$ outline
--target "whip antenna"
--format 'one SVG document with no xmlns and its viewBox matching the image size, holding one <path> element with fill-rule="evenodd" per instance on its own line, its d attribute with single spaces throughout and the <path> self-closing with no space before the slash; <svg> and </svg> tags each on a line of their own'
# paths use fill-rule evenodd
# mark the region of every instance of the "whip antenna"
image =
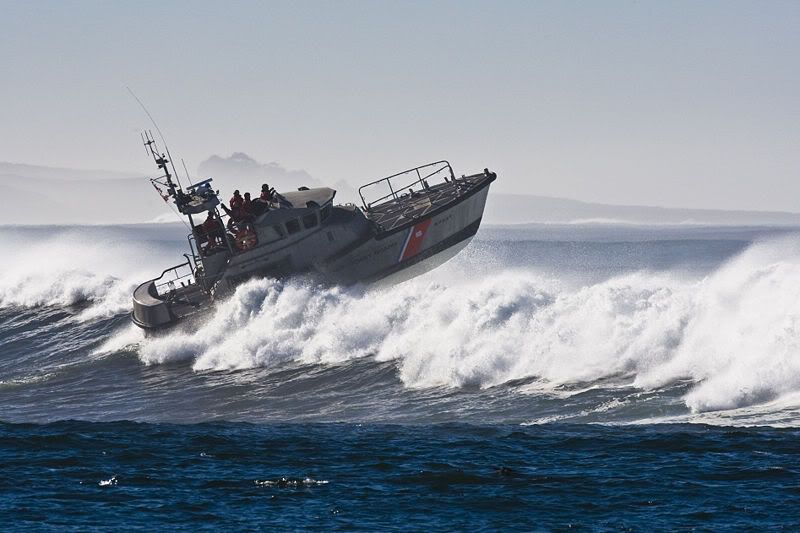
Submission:
<svg viewBox="0 0 800 533">
<path fill-rule="evenodd" d="M 163 144 L 164 144 L 165 148 L 167 144 L 161 131 L 156 122 L 152 116 L 143 103 L 127 85 L 125 88 L 129 93 L 136 101 L 150 120 L 157 132 L 158 132 Z"/>
<path fill-rule="evenodd" d="M 193 185 L 192 182 L 190 175 L 186 166 L 185 162 L 183 158 L 181 158 L 181 161 L 183 166 L 188 180 L 190 185 Z"/>
<path fill-rule="evenodd" d="M 143 103 L 135 94 L 129 86 L 124 86 L 129 93 L 136 101 L 150 120 L 156 130 L 159 134 L 159 136 L 163 144 L 171 165 L 173 168 L 173 172 L 178 182 L 179 187 L 182 188 L 179 176 L 177 172 L 166 142 L 162 132 L 154 119 Z"/>
</svg>

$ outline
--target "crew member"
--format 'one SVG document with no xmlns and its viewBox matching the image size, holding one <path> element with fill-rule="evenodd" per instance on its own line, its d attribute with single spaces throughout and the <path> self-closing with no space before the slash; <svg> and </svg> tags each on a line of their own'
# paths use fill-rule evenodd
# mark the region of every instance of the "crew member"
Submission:
<svg viewBox="0 0 800 533">
<path fill-rule="evenodd" d="M 236 215 L 241 208 L 244 201 L 241 195 L 239 190 L 235 190 L 232 198 L 231 198 L 229 203 L 231 211 Z"/>
<path fill-rule="evenodd" d="M 274 189 L 271 189 L 267 183 L 262 185 L 261 191 L 260 200 L 265 202 L 269 202 L 273 201 L 274 197 Z"/>
<path fill-rule="evenodd" d="M 213 211 L 209 211 L 206 219 L 201 226 L 206 237 L 209 247 L 213 247 L 216 243 L 216 239 L 219 235 L 219 225 L 217 220 L 214 215 Z"/>
<path fill-rule="evenodd" d="M 249 192 L 246 192 L 240 209 L 240 219 L 244 222 L 252 222 L 255 217 L 254 206 Z"/>
</svg>

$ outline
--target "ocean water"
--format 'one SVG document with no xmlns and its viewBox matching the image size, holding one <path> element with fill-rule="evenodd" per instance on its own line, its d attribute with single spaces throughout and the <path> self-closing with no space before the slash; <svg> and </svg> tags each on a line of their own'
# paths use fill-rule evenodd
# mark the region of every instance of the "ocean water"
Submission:
<svg viewBox="0 0 800 533">
<path fill-rule="evenodd" d="M 129 323 L 130 295 L 135 284 L 182 260 L 186 230 L 180 225 L 0 228 L 0 252 L 6 260 L 0 277 L 0 521 L 6 529 L 283 529 L 356 530 L 749 529 L 800 528 L 800 232 L 792 228 L 540 224 L 521 227 L 485 227 L 458 257 L 430 273 L 395 287 L 323 287 L 308 279 L 251 281 L 242 286 L 196 329 L 147 338 Z"/>
</svg>

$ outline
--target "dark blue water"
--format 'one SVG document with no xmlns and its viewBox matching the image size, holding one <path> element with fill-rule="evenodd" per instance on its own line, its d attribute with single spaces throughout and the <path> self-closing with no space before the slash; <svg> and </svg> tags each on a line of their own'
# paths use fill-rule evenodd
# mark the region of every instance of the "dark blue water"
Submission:
<svg viewBox="0 0 800 533">
<path fill-rule="evenodd" d="M 7 228 L 0 230 L 0 252 L 12 258 L 0 276 L 0 522 L 5 529 L 138 530 L 252 529 L 381 530 L 658 530 L 797 529 L 800 524 L 800 439 L 800 241 L 787 228 L 652 228 L 543 225 L 524 229 L 488 228 L 455 260 L 425 276 L 394 288 L 323 288 L 306 281 L 252 282 L 222 304 L 201 328 L 146 340 L 127 318 L 131 286 L 179 260 L 184 232 L 179 227 Z"/>
<path fill-rule="evenodd" d="M 410 426 L 339 424 L 203 424 L 189 425 L 68 422 L 41 425 L 0 425 L 0 453 L 4 474 L 0 482 L 0 517 L 6 525 L 60 529 L 65 526 L 84 531 L 95 529 L 223 529 L 410 530 L 665 529 L 782 528 L 793 530 L 800 526 L 800 447 L 797 430 L 715 428 L 684 425 L 615 428 L 555 424 L 535 427 L 446 425 Z"/>
</svg>

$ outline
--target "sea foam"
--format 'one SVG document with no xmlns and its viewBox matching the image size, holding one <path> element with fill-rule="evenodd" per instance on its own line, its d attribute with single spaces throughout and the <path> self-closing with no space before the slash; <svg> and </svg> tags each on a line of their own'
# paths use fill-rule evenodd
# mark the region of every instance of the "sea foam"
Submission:
<svg viewBox="0 0 800 533">
<path fill-rule="evenodd" d="M 130 311 L 132 291 L 138 283 L 155 275 L 159 266 L 175 260 L 174 256 L 167 257 L 163 246 L 154 247 L 137 239 L 138 229 L 90 227 L 17 228 L 5 227 L 0 234 L 0 252 L 7 260 L 0 274 L 0 308 L 53 306 L 64 307 L 81 304 L 81 311 L 75 316 L 79 321 L 106 318 Z"/>
<path fill-rule="evenodd" d="M 539 378 L 545 388 L 618 376 L 647 391 L 686 378 L 696 383 L 683 399 L 692 411 L 711 411 L 757 404 L 800 391 L 800 247 L 788 238 L 754 245 L 704 279 L 687 279 L 668 273 L 638 272 L 579 287 L 568 287 L 529 271 L 499 271 L 492 275 L 454 280 L 443 274 L 425 276 L 394 287 L 379 289 L 324 287 L 301 281 L 255 280 L 242 285 L 195 333 L 179 333 L 143 342 L 138 355 L 147 364 L 189 359 L 197 372 L 277 366 L 290 362 L 330 364 L 367 356 L 396 362 L 399 378 L 409 388 L 476 386 L 486 388 L 525 378 Z"/>
<path fill-rule="evenodd" d="M 174 332 L 164 337 L 144 340 L 128 329 L 104 346 L 139 343 L 138 356 L 147 365 L 185 359 L 198 371 L 277 367 L 288 363 L 336 364 L 363 357 L 395 362 L 401 383 L 410 388 L 451 387 L 489 387 L 536 377 L 536 391 L 558 391 L 563 384 L 586 383 L 615 376 L 646 391 L 687 379 L 694 383 L 683 400 L 694 413 L 779 403 L 800 391 L 800 245 L 795 238 L 783 238 L 757 243 L 700 280 L 685 273 L 639 271 L 579 285 L 536 273 L 534 267 L 510 270 L 493 257 L 469 257 L 469 250 L 455 262 L 403 284 L 386 288 L 324 287 L 305 281 L 255 280 L 240 286 L 231 297 L 220 303 L 194 333 Z M 129 313 L 132 287 L 174 261 L 175 243 L 161 234 L 150 240 L 140 238 L 141 228 L 111 232 L 101 229 L 71 228 L 31 233 L 5 228 L 0 249 L 9 260 L 0 275 L 0 307 L 69 306 L 82 303 L 76 319 L 93 320 Z"/>
</svg>

